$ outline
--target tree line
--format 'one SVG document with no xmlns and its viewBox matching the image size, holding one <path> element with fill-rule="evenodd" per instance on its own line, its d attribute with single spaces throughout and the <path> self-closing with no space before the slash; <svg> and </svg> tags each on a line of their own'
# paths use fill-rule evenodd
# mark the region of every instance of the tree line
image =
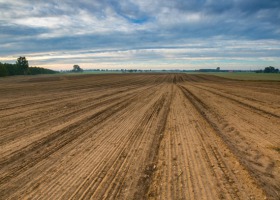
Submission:
<svg viewBox="0 0 280 200">
<path fill-rule="evenodd" d="M 264 70 L 256 70 L 256 73 L 279 73 L 279 69 L 275 68 L 271 66 L 267 67 L 266 66 Z"/>
<path fill-rule="evenodd" d="M 0 77 L 8 76 L 21 75 L 28 75 L 45 74 L 54 74 L 59 72 L 56 72 L 56 71 L 44 68 L 38 67 L 29 67 L 29 65 L 27 59 L 24 57 L 19 57 L 16 62 L 15 64 L 5 63 L 1 63 L 0 61 Z"/>
</svg>

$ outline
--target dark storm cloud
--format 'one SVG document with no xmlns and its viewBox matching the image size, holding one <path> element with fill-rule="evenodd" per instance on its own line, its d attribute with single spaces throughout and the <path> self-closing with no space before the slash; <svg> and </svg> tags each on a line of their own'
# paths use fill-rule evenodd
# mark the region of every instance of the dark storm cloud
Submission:
<svg viewBox="0 0 280 200">
<path fill-rule="evenodd" d="M 0 45 L 4 48 L 0 48 L 0 57 L 9 61 L 8 55 L 27 54 L 31 56 L 40 53 L 47 55 L 40 63 L 55 63 L 56 58 L 49 58 L 48 52 L 74 52 L 81 56 L 83 51 L 98 54 L 90 62 L 115 62 L 132 59 L 140 61 L 166 62 L 170 63 L 171 59 L 180 60 L 205 57 L 211 60 L 220 57 L 237 59 L 242 58 L 253 59 L 273 60 L 274 64 L 279 61 L 280 19 L 280 0 L 265 1 L 261 0 L 172 0 L 141 0 L 137 1 L 127 0 L 85 0 L 75 1 L 71 0 L 59 1 L 52 0 L 48 1 L 36 0 L 6 1 L 0 0 Z M 89 62 L 92 57 L 89 55 L 87 60 L 84 56 L 80 61 Z M 241 47 L 236 51 L 236 45 Z M 74 62 L 73 53 L 67 53 L 72 56 Z M 243 44 L 251 45 L 250 48 Z M 75 62 L 79 58 L 75 57 Z M 106 53 L 105 57 L 102 52 Z"/>
</svg>

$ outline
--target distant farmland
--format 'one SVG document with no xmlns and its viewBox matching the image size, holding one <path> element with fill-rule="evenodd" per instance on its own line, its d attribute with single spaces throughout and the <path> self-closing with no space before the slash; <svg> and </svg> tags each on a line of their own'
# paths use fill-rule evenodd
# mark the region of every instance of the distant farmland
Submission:
<svg viewBox="0 0 280 200">
<path fill-rule="evenodd" d="M 215 76 L 199 74 L 89 74 L 65 76 L 61 75 L 0 78 L 0 199 L 267 199 L 280 199 L 280 194 L 280 81 L 262 81 L 238 81 Z M 246 77 L 233 73 L 228 75 L 214 74 L 230 78 Z M 258 74 L 252 74 L 250 80 L 259 80 Z"/>
<path fill-rule="evenodd" d="M 246 72 L 209 72 L 207 73 L 190 73 L 193 74 L 198 74 L 213 75 L 226 78 L 240 80 L 252 80 L 269 81 L 280 81 L 280 73 L 264 73 Z"/>
</svg>

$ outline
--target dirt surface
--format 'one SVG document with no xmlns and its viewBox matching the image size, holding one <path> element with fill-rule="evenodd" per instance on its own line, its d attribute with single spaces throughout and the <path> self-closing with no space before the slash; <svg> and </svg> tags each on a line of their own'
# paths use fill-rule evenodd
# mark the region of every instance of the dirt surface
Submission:
<svg viewBox="0 0 280 200">
<path fill-rule="evenodd" d="M 99 75 L 14 77 L 0 79 L 0 199 L 211 199 L 280 199 L 280 82 L 237 81 L 206 75 L 164 74 L 126 74 L 110 75 Z"/>
</svg>

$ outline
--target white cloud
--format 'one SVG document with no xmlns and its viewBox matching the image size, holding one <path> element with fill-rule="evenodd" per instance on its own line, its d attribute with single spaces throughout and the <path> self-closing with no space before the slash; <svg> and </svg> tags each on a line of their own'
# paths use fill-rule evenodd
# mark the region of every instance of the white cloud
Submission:
<svg viewBox="0 0 280 200">
<path fill-rule="evenodd" d="M 0 61 L 12 61 L 18 54 L 27 56 L 32 64 L 39 65 L 69 62 L 80 62 L 88 65 L 91 63 L 125 65 L 132 63 L 143 66 L 148 63 L 153 66 L 168 65 L 173 66 L 172 62 L 182 65 L 199 64 L 209 62 L 223 63 L 223 59 L 232 65 L 243 61 L 247 63 L 256 64 L 254 61 L 278 63 L 280 51 L 279 29 L 276 23 L 280 16 L 273 7 L 272 13 L 269 6 L 264 9 L 238 1 L 226 1 L 222 0 L 201 2 L 192 0 L 176 0 L 172 1 L 166 0 L 130 0 L 110 1 L 88 0 L 75 1 L 71 0 L 59 1 L 52 0 L 48 1 L 36 0 L 18 0 L 8 1 L 0 0 L 0 44 L 2 48 L 0 52 Z"/>
<path fill-rule="evenodd" d="M 202 68 L 206 65 L 208 67 L 221 66 L 225 69 L 233 66 L 237 69 L 242 69 L 242 67 L 246 67 L 248 69 L 252 67 L 258 68 L 265 65 L 268 62 L 277 67 L 278 67 L 280 60 L 277 55 L 270 55 L 270 51 L 280 52 L 280 42 L 274 40 L 268 41 L 264 40 L 260 41 L 254 41 L 218 40 L 214 41 L 193 41 L 193 44 L 189 41 L 184 44 L 181 44 L 177 46 L 169 46 L 157 48 L 129 49 L 125 50 L 115 49 L 96 49 L 88 50 L 66 51 L 54 51 L 38 53 L 33 53 L 25 55 L 32 66 L 47 66 L 56 69 L 70 69 L 74 63 L 90 68 L 100 68 L 104 67 L 109 68 L 119 68 L 123 66 L 152 68 L 160 68 L 161 66 L 165 69 L 175 65 L 181 69 L 190 65 Z M 0 57 L 0 60 L 5 61 L 15 61 L 18 55 L 14 55 L 6 57 Z"/>
</svg>

